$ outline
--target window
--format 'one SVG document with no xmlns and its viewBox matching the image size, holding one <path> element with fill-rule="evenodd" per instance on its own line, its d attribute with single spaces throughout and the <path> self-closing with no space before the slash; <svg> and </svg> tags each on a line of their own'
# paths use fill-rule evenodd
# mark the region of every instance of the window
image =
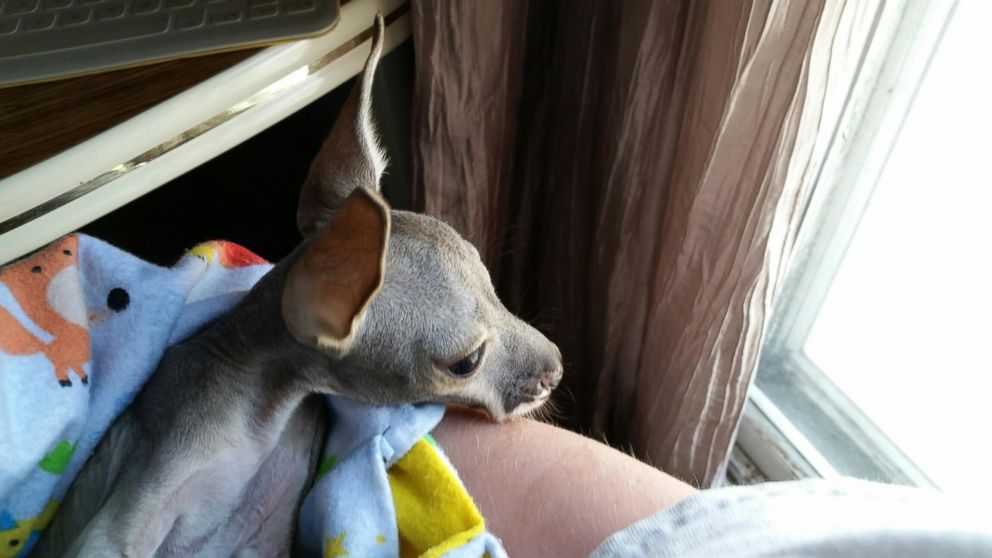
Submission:
<svg viewBox="0 0 992 558">
<path fill-rule="evenodd" d="M 883 481 L 992 495 L 992 484 L 985 479 L 992 457 L 988 428 L 992 427 L 992 103 L 986 98 L 992 82 L 986 59 L 992 51 L 992 4 L 981 0 L 954 2 L 908 2 L 880 12 L 871 45 L 830 149 L 800 239 L 801 254 L 783 288 L 762 352 L 754 392 L 739 435 L 739 446 L 770 478 L 845 475 Z"/>
</svg>

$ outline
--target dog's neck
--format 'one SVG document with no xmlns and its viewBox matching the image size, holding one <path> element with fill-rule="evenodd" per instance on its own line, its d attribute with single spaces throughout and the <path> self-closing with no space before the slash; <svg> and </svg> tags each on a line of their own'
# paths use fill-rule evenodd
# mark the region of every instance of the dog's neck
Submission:
<svg viewBox="0 0 992 558">
<path fill-rule="evenodd" d="M 306 396 L 336 392 L 333 385 L 338 362 L 320 351 L 300 344 L 290 333 L 281 317 L 282 294 L 288 270 L 297 255 L 296 251 L 290 257 L 278 264 L 264 276 L 236 307 L 187 343 L 210 354 L 211 369 L 203 372 L 222 375 L 224 384 L 249 401 L 249 413 L 254 435 L 275 439 L 288 419 Z"/>
</svg>

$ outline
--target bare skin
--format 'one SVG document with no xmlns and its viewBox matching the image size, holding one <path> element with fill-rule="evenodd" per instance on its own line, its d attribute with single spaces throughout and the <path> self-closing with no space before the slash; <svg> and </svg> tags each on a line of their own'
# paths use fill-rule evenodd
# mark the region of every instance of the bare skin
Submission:
<svg viewBox="0 0 992 558">
<path fill-rule="evenodd" d="M 695 492 L 694 488 L 679 480 L 610 447 L 566 430 L 524 418 L 505 424 L 496 424 L 467 413 L 450 410 L 433 433 L 455 467 L 486 520 L 488 529 L 501 539 L 509 555 L 516 557 L 559 557 L 586 556 L 609 535 L 659 511 L 674 505 Z"/>
</svg>

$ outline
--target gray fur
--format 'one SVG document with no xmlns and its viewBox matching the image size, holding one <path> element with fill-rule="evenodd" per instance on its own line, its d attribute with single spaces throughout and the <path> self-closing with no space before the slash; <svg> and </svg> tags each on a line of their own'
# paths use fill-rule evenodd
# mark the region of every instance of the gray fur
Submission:
<svg viewBox="0 0 992 558">
<path fill-rule="evenodd" d="M 302 195 L 298 219 L 307 239 L 259 282 L 235 309 L 184 343 L 170 348 L 136 400 L 116 421 L 74 483 L 35 552 L 34 556 L 288 556 L 299 506 L 311 484 L 329 418 L 320 394 L 340 394 L 377 405 L 429 401 L 461 404 L 481 409 L 498 421 L 522 414 L 542 404 L 561 377 L 561 357 L 556 347 L 541 334 L 508 312 L 498 299 L 477 251 L 450 227 L 428 216 L 392 210 L 383 285 L 367 307 L 346 349 L 330 351 L 295 339 L 280 314 L 288 272 L 355 187 L 377 191 L 382 159 L 376 148 L 368 102 L 354 102 L 357 119 L 336 128 L 316 161 Z M 359 99 L 366 98 L 381 48 L 383 22 L 377 15 L 373 36 L 373 49 L 357 92 Z M 485 342 L 484 356 L 475 373 L 457 378 L 446 369 Z M 326 150 L 346 144 L 349 138 L 361 144 L 343 149 L 344 156 Z"/>
</svg>

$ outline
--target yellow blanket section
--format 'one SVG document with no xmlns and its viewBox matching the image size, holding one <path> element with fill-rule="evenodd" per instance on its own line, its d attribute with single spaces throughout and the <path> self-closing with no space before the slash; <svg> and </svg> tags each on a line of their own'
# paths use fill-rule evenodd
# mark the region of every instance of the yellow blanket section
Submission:
<svg viewBox="0 0 992 558">
<path fill-rule="evenodd" d="M 10 524 L 5 523 L 10 519 L 6 517 L 0 517 L 3 522 L 0 527 L 4 530 L 0 530 L 0 558 L 11 558 L 19 554 L 33 534 L 41 531 L 48 526 L 58 508 L 58 503 L 51 500 L 37 517 L 21 521 L 15 521 Z"/>
<path fill-rule="evenodd" d="M 465 544 L 485 531 L 484 519 L 460 481 L 427 439 L 420 439 L 409 452 L 387 471 L 396 510 L 400 544 L 401 558 L 437 558 Z"/>
</svg>

